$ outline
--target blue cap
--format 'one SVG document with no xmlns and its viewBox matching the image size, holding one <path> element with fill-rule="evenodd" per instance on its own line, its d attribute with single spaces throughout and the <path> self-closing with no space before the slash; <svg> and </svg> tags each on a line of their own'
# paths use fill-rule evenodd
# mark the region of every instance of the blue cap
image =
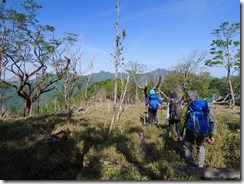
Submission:
<svg viewBox="0 0 244 184">
<path fill-rule="evenodd" d="M 151 89 L 149 92 L 150 95 L 155 94 L 156 94 L 154 90 L 155 89 Z"/>
<path fill-rule="evenodd" d="M 172 92 L 171 94 L 170 92 L 170 98 L 177 98 L 177 93 L 176 92 Z"/>
</svg>

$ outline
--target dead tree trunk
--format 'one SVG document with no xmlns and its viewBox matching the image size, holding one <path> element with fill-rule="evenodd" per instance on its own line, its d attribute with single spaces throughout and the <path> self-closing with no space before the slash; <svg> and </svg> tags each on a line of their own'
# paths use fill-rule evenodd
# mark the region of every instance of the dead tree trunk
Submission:
<svg viewBox="0 0 244 184">
<path fill-rule="evenodd" d="M 136 85 L 139 89 L 143 90 L 145 97 L 146 98 L 149 94 L 147 90 L 147 80 L 144 86 L 140 86 L 136 79 L 135 75 L 134 75 L 133 71 L 129 70 L 126 70 L 132 77 Z M 157 85 L 153 87 L 154 90 L 158 90 L 160 84 L 162 79 L 162 77 L 160 76 L 157 84 L 155 84 Z"/>
<path fill-rule="evenodd" d="M 118 111 L 117 119 L 119 119 L 122 113 L 124 108 L 123 109 L 123 104 L 124 100 L 127 90 L 127 88 L 129 80 L 129 76 L 127 76 L 127 81 L 126 82 L 125 89 L 121 92 L 123 92 L 122 96 L 120 100 L 119 113 Z"/>
<path fill-rule="evenodd" d="M 226 180 L 227 179 L 240 179 L 240 169 L 236 168 L 207 168 L 189 167 L 171 167 L 170 169 L 179 174 L 183 174 L 196 175 L 204 178 L 205 179 L 209 179 L 213 180 L 220 179 Z"/>
<path fill-rule="evenodd" d="M 27 99 L 25 99 L 24 102 L 25 103 L 23 115 L 24 117 L 30 115 L 31 117 L 32 113 L 31 110 L 32 104 L 31 100 Z"/>
<path fill-rule="evenodd" d="M 126 35 L 126 33 L 124 29 L 122 32 L 122 36 L 119 32 L 119 28 L 120 14 L 119 4 L 119 0 L 116 0 L 117 18 L 115 25 L 116 36 L 115 43 L 116 41 L 115 46 L 116 44 L 115 49 L 114 59 L 115 67 L 115 76 L 114 91 L 114 95 L 113 110 L 112 119 L 110 124 L 109 133 L 111 133 L 116 120 L 117 110 L 117 104 L 116 106 L 117 100 L 117 86 L 118 70 L 120 63 L 121 65 L 121 61 L 120 57 L 122 53 L 123 47 L 122 42 Z"/>
</svg>

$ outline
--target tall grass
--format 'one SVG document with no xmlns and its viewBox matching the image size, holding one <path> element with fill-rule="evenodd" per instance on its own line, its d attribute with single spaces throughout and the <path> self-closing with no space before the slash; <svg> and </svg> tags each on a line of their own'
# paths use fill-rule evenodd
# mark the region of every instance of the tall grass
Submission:
<svg viewBox="0 0 244 184">
<path fill-rule="evenodd" d="M 89 110 L 86 114 L 74 114 L 71 124 L 66 124 L 66 114 L 57 114 L 26 118 L 6 119 L 0 121 L 0 179 L 5 180 L 25 180 L 29 179 L 54 180 L 201 180 L 198 176 L 180 175 L 175 173 L 169 169 L 172 166 L 186 166 L 181 145 L 168 135 L 165 123 L 165 118 L 166 110 L 159 111 L 158 114 L 159 123 L 158 127 L 146 125 L 139 121 L 140 114 L 147 110 L 142 106 L 126 106 L 120 120 L 117 121 L 111 134 L 108 133 L 111 116 L 107 106 L 101 104 Z M 216 122 L 215 139 L 215 145 L 206 144 L 206 157 L 205 166 L 213 168 L 240 168 L 240 111 L 216 107 L 211 109 Z M 54 134 L 67 128 L 72 132 L 67 139 L 52 146 L 39 144 L 49 135 Z"/>
</svg>

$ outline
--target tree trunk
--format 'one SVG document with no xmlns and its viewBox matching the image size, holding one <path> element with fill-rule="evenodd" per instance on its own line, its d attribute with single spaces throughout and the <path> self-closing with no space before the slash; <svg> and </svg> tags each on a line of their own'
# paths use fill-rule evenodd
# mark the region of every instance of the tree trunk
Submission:
<svg viewBox="0 0 244 184">
<path fill-rule="evenodd" d="M 3 96 L 4 95 L 0 94 L 0 118 L 4 117 L 3 116 Z"/>
<path fill-rule="evenodd" d="M 122 96 L 120 102 L 119 111 L 117 115 L 117 119 L 120 119 L 120 117 L 124 109 L 123 105 L 125 96 L 127 91 L 127 87 L 129 82 L 129 76 L 127 76 L 127 80 L 124 91 L 122 91 Z"/>
<path fill-rule="evenodd" d="M 230 77 L 229 75 L 228 80 L 229 88 L 231 96 L 230 105 L 230 107 L 234 107 L 235 105 L 235 95 L 233 89 L 232 82 Z"/>
<path fill-rule="evenodd" d="M 231 108 L 235 106 L 235 95 L 234 93 L 232 84 L 231 79 L 231 73 L 230 75 L 231 67 L 231 59 L 229 50 L 229 46 L 227 44 L 228 59 L 227 57 L 228 62 L 227 60 L 228 63 L 227 68 L 227 78 L 229 86 L 230 93 L 231 95 L 230 106 Z M 227 38 L 227 43 L 229 43 L 229 41 Z"/>
<path fill-rule="evenodd" d="M 117 112 L 117 105 L 116 107 L 117 99 L 117 84 L 118 86 L 117 82 L 118 74 L 119 61 L 120 51 L 119 44 L 120 40 L 118 39 L 120 39 L 118 27 L 120 17 L 119 14 L 119 0 L 116 0 L 117 15 L 118 13 L 115 27 L 116 33 L 116 41 L 115 58 L 115 77 L 114 81 L 115 79 L 114 88 L 114 95 L 113 110 L 113 114 L 112 119 L 110 124 L 109 133 L 111 133 L 113 128 L 114 123 L 115 125 L 116 119 L 115 119 Z"/>
<path fill-rule="evenodd" d="M 24 102 L 25 104 L 23 116 L 25 117 L 26 116 L 30 116 L 31 114 L 31 108 L 32 104 L 31 100 L 27 99 L 25 99 Z"/>
<path fill-rule="evenodd" d="M 136 85 L 135 91 L 136 89 L 135 96 L 135 104 L 137 105 L 139 101 L 138 92 L 138 87 Z"/>
</svg>

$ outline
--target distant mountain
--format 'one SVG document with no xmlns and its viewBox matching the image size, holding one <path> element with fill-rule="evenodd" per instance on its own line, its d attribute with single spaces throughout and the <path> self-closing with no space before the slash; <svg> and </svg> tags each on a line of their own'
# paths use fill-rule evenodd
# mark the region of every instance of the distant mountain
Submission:
<svg viewBox="0 0 244 184">
<path fill-rule="evenodd" d="M 91 83 L 96 82 L 104 81 L 105 80 L 110 79 L 114 79 L 115 77 L 115 73 L 108 72 L 102 71 L 98 72 L 100 73 L 92 73 L 91 79 Z M 140 80 L 145 80 L 149 77 L 158 78 L 160 76 L 164 76 L 168 75 L 168 71 L 167 70 L 158 68 L 159 69 L 157 69 L 153 71 L 142 74 L 142 75 Z M 118 73 L 118 77 L 120 78 L 121 77 L 121 73 Z M 128 77 L 127 76 L 127 72 L 125 75 L 124 73 L 124 78 Z"/>
<path fill-rule="evenodd" d="M 145 73 L 153 76 L 157 76 L 155 77 L 160 76 L 167 76 L 169 72 L 170 71 L 166 71 L 168 70 L 158 68 L 158 69 L 155 70 L 147 73 Z"/>
<path fill-rule="evenodd" d="M 98 72 L 100 73 L 92 73 L 91 77 L 91 81 L 92 83 L 94 82 L 98 82 L 103 81 L 109 79 L 113 79 L 115 78 L 115 74 L 113 73 L 102 71 Z"/>
</svg>

